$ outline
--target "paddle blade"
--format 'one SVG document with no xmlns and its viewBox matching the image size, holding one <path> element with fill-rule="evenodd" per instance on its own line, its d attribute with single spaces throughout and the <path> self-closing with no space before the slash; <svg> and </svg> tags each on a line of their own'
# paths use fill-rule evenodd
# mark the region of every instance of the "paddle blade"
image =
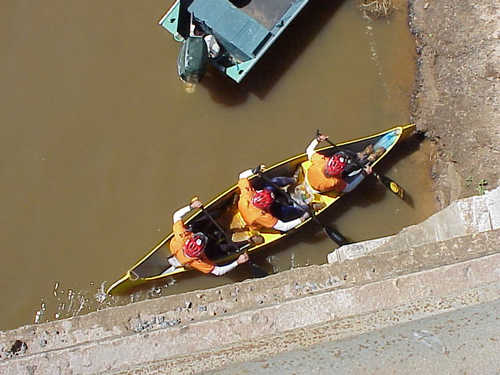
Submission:
<svg viewBox="0 0 500 375">
<path fill-rule="evenodd" d="M 252 261 L 248 261 L 252 274 L 253 277 L 256 278 L 260 278 L 265 277 L 270 275 L 262 268 L 253 262 Z"/>
<path fill-rule="evenodd" d="M 324 224 L 320 221 L 314 212 L 314 211 L 310 210 L 309 212 L 310 212 L 312 220 L 322 227 L 324 231 L 330 239 L 334 241 L 338 246 L 342 246 L 348 244 L 348 242 L 346 238 L 341 234 L 337 231 L 331 227 Z"/>
<path fill-rule="evenodd" d="M 393 181 L 390 182 L 390 187 L 389 187 L 392 193 L 398 196 L 399 198 L 404 199 L 404 189 Z"/>
<path fill-rule="evenodd" d="M 325 225 L 323 225 L 323 229 L 330 239 L 337 243 L 338 246 L 342 246 L 348 244 L 348 242 L 346 238 L 337 231 L 330 227 Z"/>
<path fill-rule="evenodd" d="M 404 189 L 394 181 L 386 176 L 384 175 L 379 175 L 378 173 L 374 173 L 375 177 L 395 195 L 399 197 L 400 199 L 404 199 Z"/>
</svg>

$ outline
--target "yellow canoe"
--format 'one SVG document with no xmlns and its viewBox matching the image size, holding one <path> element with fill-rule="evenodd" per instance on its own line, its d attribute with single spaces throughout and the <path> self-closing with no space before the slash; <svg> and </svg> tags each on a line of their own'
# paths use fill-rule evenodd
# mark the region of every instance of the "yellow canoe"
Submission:
<svg viewBox="0 0 500 375">
<path fill-rule="evenodd" d="M 118 280 L 107 289 L 107 294 L 123 294 L 131 289 L 147 282 L 161 279 L 186 272 L 191 270 L 183 267 L 177 268 L 174 272 L 162 273 L 170 266 L 167 260 L 170 255 L 169 243 L 174 234 L 170 233 L 149 252 L 135 264 Z M 410 124 L 394 127 L 379 133 L 366 137 L 337 144 L 338 148 L 360 153 L 368 145 L 383 146 L 386 150 L 372 163 L 372 167 L 380 162 L 392 149 L 395 145 L 412 134 L 415 129 L 415 125 Z M 204 205 L 206 211 L 218 221 L 221 226 L 229 231 L 239 217 L 236 207 L 238 192 L 238 186 L 234 185 Z M 302 153 L 264 169 L 265 175 L 271 178 L 275 176 L 292 176 L 300 165 L 302 172 L 306 172 L 309 166 L 306 154 Z M 248 235 L 259 234 L 265 239 L 263 243 L 245 248 L 246 253 L 251 254 L 298 230 L 310 220 L 308 219 L 289 232 L 268 231 L 247 233 Z M 185 221 L 186 225 L 191 225 L 194 231 L 202 231 L 210 236 L 210 232 L 215 232 L 216 228 L 201 211 L 197 211 Z M 314 194 L 314 201 L 319 203 L 316 215 L 320 214 L 327 209 L 342 196 L 334 193 Z M 226 263 L 237 257 L 237 253 L 230 255 L 215 251 L 210 252 L 207 247 L 207 253 L 211 256 L 215 263 Z M 332 145 L 316 150 L 327 156 L 337 151 Z M 259 176 L 251 176 L 250 180 L 259 179 Z M 298 179 L 303 179 L 304 173 L 300 173 Z"/>
</svg>

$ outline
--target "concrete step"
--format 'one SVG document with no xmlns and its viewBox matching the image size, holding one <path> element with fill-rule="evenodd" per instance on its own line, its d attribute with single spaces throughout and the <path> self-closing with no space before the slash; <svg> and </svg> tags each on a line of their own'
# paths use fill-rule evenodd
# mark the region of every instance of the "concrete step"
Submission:
<svg viewBox="0 0 500 375">
<path fill-rule="evenodd" d="M 500 230 L 494 230 L 415 247 L 406 247 L 389 253 L 377 253 L 341 263 L 307 267 L 284 272 L 268 277 L 209 290 L 164 298 L 101 311 L 84 316 L 43 324 L 24 327 L 17 330 L 0 333 L 0 374 L 29 374 L 46 375 L 55 373 L 62 374 L 126 373 L 132 368 L 153 368 L 154 363 L 176 360 L 193 361 L 193 353 L 206 351 L 235 344 L 243 340 L 255 340 L 270 335 L 282 334 L 288 331 L 389 308 L 402 303 L 410 303 L 412 298 L 438 296 L 497 281 L 500 267 Z M 24 349 L 12 353 L 17 340 L 23 344 L 16 345 Z"/>
<path fill-rule="evenodd" d="M 481 304 L 474 303 L 460 294 L 437 299 L 416 299 L 409 305 L 401 305 L 396 309 L 390 309 L 357 317 L 335 320 L 320 326 L 266 338 L 266 346 L 261 340 L 252 346 L 251 357 L 241 349 L 243 345 L 225 348 L 225 353 L 212 353 L 203 359 L 213 366 L 222 363 L 224 367 L 208 372 L 203 375 L 229 375 L 242 374 L 265 375 L 285 374 L 304 375 L 319 375 L 342 374 L 346 375 L 369 374 L 388 374 L 411 375 L 424 373 L 428 375 L 459 374 L 499 374 L 500 332 L 497 316 L 500 309 L 500 299 L 488 302 L 483 300 Z M 483 299 L 486 291 L 500 290 L 500 282 L 495 287 L 491 285 L 473 291 Z M 439 313 L 418 315 L 415 308 L 425 306 L 427 311 L 439 311 L 444 304 L 449 308 Z M 276 350 L 282 344 L 287 344 L 287 349 L 276 354 Z M 228 364 L 232 348 L 235 352 L 234 361 Z M 343 327 L 358 326 L 356 331 Z M 314 340 L 314 345 L 309 344 L 309 340 Z M 374 330 L 373 321 L 378 325 Z M 189 367 L 194 367 L 191 361 Z M 204 365 L 199 363 L 198 368 Z"/>
<path fill-rule="evenodd" d="M 361 242 L 340 247 L 328 255 L 328 263 L 342 262 L 348 259 L 354 259 L 375 252 L 390 252 L 401 249 L 423 245 L 430 243 L 444 241 L 454 238 L 492 230 L 500 228 L 500 187 L 479 196 L 475 196 L 454 202 L 446 208 L 430 217 L 423 222 L 406 228 L 396 235 L 388 237 Z"/>
</svg>

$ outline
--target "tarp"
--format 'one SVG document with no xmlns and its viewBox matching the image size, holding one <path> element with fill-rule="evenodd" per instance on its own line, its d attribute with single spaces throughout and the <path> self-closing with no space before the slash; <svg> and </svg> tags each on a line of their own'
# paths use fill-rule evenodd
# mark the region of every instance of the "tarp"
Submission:
<svg viewBox="0 0 500 375">
<path fill-rule="evenodd" d="M 230 3 L 228 0 L 194 0 L 189 9 L 198 22 L 203 23 L 211 29 L 217 37 L 222 39 L 228 42 L 235 47 L 249 58 L 254 57 L 254 53 L 262 42 L 265 40 L 269 33 L 267 29 L 256 20 Z"/>
</svg>

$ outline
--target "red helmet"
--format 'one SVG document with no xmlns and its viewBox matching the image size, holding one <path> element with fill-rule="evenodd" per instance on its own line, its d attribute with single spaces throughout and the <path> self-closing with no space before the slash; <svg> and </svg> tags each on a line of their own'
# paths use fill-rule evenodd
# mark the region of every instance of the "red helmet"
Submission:
<svg viewBox="0 0 500 375">
<path fill-rule="evenodd" d="M 325 169 L 325 175 L 329 177 L 335 177 L 340 176 L 347 164 L 348 162 L 347 154 L 346 156 L 343 152 L 338 152 L 328 159 Z"/>
<path fill-rule="evenodd" d="M 202 233 L 194 233 L 190 238 L 186 240 L 183 249 L 185 255 L 191 258 L 195 258 L 200 256 L 203 252 L 205 248 L 207 241 L 207 237 Z"/>
<path fill-rule="evenodd" d="M 252 204 L 256 207 L 264 210 L 269 208 L 274 201 L 274 194 L 270 191 L 266 189 L 262 190 L 256 190 L 252 198 Z"/>
</svg>

